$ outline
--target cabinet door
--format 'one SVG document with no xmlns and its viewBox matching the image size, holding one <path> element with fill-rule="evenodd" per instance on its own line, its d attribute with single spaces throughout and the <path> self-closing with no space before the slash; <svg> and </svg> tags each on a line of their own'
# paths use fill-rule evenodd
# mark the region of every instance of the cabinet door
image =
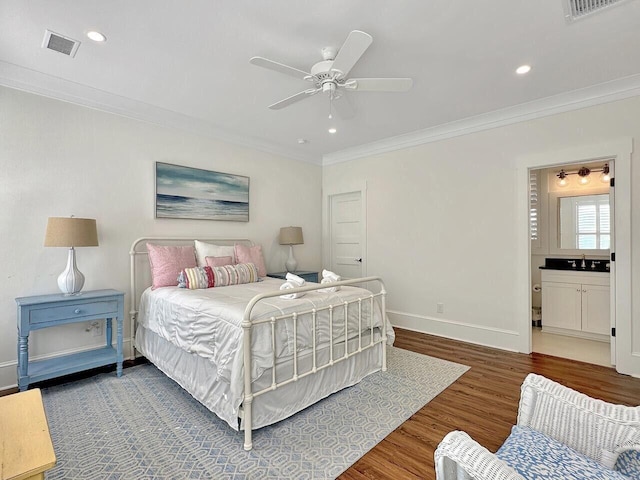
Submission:
<svg viewBox="0 0 640 480">
<path fill-rule="evenodd" d="M 581 330 L 581 285 L 568 283 L 547 282 L 543 282 L 542 287 L 542 325 L 552 327 L 576 330 Z"/>
<path fill-rule="evenodd" d="M 610 288 L 606 286 L 594 285 L 582 285 L 582 329 L 587 332 L 608 335 L 610 334 Z"/>
</svg>

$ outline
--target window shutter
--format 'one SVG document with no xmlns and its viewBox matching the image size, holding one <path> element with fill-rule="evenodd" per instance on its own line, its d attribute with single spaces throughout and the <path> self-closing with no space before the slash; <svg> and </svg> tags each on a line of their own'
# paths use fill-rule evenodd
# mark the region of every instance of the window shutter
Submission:
<svg viewBox="0 0 640 480">
<path fill-rule="evenodd" d="M 538 188 L 538 172 L 534 171 L 530 171 L 530 184 L 529 188 L 530 204 L 530 238 L 533 243 L 539 240 L 539 211 Z"/>
</svg>

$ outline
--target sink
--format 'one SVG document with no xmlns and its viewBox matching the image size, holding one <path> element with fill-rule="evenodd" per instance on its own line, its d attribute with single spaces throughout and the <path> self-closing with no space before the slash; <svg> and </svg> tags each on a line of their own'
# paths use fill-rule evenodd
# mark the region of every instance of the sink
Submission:
<svg viewBox="0 0 640 480">
<path fill-rule="evenodd" d="M 585 259 L 584 261 L 587 268 L 581 268 L 582 261 L 582 257 L 576 258 L 545 258 L 545 265 L 538 268 L 542 269 L 572 271 L 580 271 L 585 272 L 589 271 L 602 272 L 610 272 L 610 267 L 609 260 L 601 260 Z"/>
</svg>

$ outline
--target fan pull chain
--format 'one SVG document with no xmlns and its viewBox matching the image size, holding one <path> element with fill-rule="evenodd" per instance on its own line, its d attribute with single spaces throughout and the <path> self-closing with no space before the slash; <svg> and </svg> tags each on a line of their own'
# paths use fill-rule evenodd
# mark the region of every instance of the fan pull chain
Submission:
<svg viewBox="0 0 640 480">
<path fill-rule="evenodd" d="M 329 94 L 329 113 L 328 118 L 331 119 L 333 118 L 332 113 L 332 107 L 333 91 L 330 91 Z"/>
</svg>

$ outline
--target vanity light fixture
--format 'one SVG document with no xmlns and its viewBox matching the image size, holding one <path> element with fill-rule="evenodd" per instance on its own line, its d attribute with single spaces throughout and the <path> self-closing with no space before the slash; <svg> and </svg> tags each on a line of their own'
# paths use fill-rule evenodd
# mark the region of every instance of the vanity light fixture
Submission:
<svg viewBox="0 0 640 480">
<path fill-rule="evenodd" d="M 87 37 L 92 40 L 96 42 L 105 42 L 107 37 L 103 34 L 97 31 L 90 31 L 88 32 L 87 33 Z"/>
<path fill-rule="evenodd" d="M 600 181 L 604 183 L 610 183 L 609 164 L 605 164 L 600 168 L 591 169 L 584 166 L 573 172 L 568 172 L 562 169 L 556 175 L 557 178 L 556 183 L 559 187 L 564 187 L 568 185 L 569 181 L 568 176 L 577 174 L 578 178 L 577 182 L 579 186 L 584 186 L 590 183 L 591 178 L 590 174 L 594 172 L 601 172 Z"/>
</svg>

